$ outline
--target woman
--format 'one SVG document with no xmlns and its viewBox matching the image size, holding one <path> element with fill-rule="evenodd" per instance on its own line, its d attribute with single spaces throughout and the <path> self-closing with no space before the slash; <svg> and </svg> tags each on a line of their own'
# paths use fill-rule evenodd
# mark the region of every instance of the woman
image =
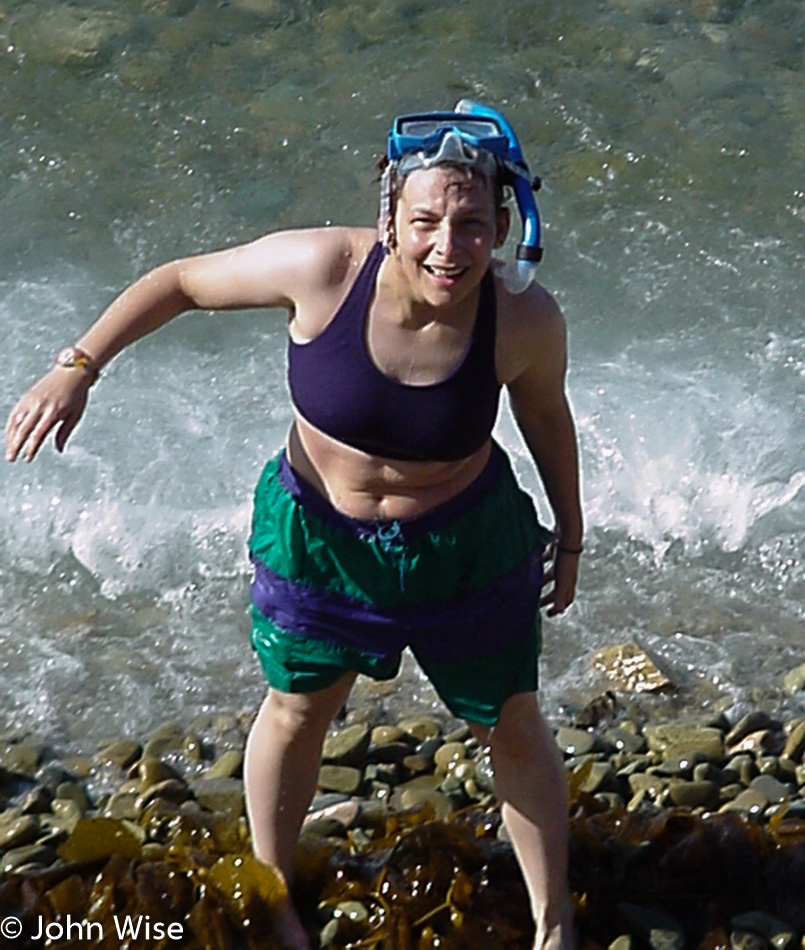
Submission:
<svg viewBox="0 0 805 950">
<path fill-rule="evenodd" d="M 536 700 L 540 605 L 560 615 L 573 601 L 582 536 L 575 430 L 565 394 L 566 330 L 556 302 L 537 283 L 513 294 L 491 258 L 507 237 L 510 214 L 502 202 L 503 184 L 514 182 L 522 213 L 525 165 L 510 127 L 493 110 L 459 104 L 462 111 L 398 118 L 390 137 L 379 233 L 367 228 L 334 228 L 274 233 L 248 245 L 166 264 L 134 283 L 17 403 L 7 424 L 8 459 L 33 458 L 52 429 L 61 452 L 85 409 L 87 394 L 102 367 L 127 345 L 189 309 L 287 308 L 289 315 L 289 379 L 295 417 L 284 451 L 268 464 L 256 491 L 251 553 L 255 566 L 252 639 L 270 686 L 247 743 L 244 779 L 255 855 L 290 876 L 298 832 L 316 786 L 322 742 L 331 719 L 344 703 L 358 671 L 382 679 L 396 675 L 402 648 L 410 647 L 446 703 L 491 750 L 498 798 L 529 892 L 536 927 L 535 948 L 572 946 L 572 914 L 567 883 L 567 800 L 563 763 Z M 551 536 L 537 524 L 532 502 L 517 486 L 506 457 L 490 437 L 502 385 L 543 483 L 556 520 L 549 572 L 542 578 L 543 549 Z M 309 947 L 308 938 L 289 900 L 274 921 L 283 946 Z M 544 579 L 554 584 L 540 600 Z"/>
</svg>

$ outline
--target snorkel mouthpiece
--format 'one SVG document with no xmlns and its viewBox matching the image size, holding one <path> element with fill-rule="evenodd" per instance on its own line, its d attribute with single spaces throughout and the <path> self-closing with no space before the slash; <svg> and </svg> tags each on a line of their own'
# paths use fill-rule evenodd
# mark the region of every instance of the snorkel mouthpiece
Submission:
<svg viewBox="0 0 805 950">
<path fill-rule="evenodd" d="M 382 178 L 379 229 L 383 240 L 390 209 L 391 181 L 393 174 L 402 177 L 419 168 L 427 168 L 440 164 L 465 164 L 478 168 L 491 177 L 503 166 L 511 173 L 513 190 L 522 222 L 522 239 L 516 250 L 516 265 L 504 267 L 503 280 L 512 292 L 521 292 L 532 282 L 537 264 L 542 258 L 540 218 L 533 192 L 539 187 L 539 179 L 532 179 L 517 138 L 511 126 L 498 111 L 467 99 L 461 99 L 453 111 L 433 112 L 405 115 L 396 117 L 388 136 L 388 164 Z"/>
</svg>

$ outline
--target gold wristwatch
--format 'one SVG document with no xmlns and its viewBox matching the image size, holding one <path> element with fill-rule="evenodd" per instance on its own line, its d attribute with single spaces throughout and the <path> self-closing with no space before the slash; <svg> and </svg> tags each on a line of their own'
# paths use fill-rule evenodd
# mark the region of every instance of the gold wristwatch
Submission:
<svg viewBox="0 0 805 950">
<path fill-rule="evenodd" d="M 100 374 L 100 369 L 97 363 L 84 351 L 74 346 L 70 346 L 61 350 L 55 357 L 55 365 L 65 368 L 72 368 L 81 369 L 90 379 L 90 385 L 94 384 L 97 380 Z"/>
</svg>

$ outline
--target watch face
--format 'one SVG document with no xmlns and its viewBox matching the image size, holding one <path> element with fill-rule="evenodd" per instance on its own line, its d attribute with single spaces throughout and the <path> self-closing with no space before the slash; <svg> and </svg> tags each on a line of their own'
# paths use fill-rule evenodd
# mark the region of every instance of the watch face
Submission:
<svg viewBox="0 0 805 950">
<path fill-rule="evenodd" d="M 86 354 L 74 347 L 67 347 L 59 352 L 55 359 L 55 364 L 64 368 L 79 368 L 90 377 L 93 384 L 99 375 L 99 370 L 91 358 Z"/>
<path fill-rule="evenodd" d="M 82 360 L 82 356 L 72 348 L 67 347 L 57 354 L 55 362 L 59 365 L 66 368 L 73 368 L 78 367 L 82 368 L 87 367 L 89 362 L 85 356 Z"/>
</svg>

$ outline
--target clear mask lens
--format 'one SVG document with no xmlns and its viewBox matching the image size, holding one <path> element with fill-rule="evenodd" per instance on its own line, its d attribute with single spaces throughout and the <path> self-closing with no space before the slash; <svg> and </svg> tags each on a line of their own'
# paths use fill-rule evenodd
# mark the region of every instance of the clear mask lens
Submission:
<svg viewBox="0 0 805 950">
<path fill-rule="evenodd" d="M 400 122 L 398 129 L 400 135 L 414 137 L 427 138 L 436 134 L 445 128 L 445 124 L 443 120 L 426 119 L 414 117 L 410 119 L 403 118 Z M 470 119 L 459 119 L 451 122 L 452 126 L 457 132 L 476 139 L 495 138 L 501 138 L 500 130 L 496 124 L 490 121 Z"/>
<path fill-rule="evenodd" d="M 421 151 L 407 153 L 400 159 L 397 171 L 402 177 L 420 168 L 428 168 L 442 164 L 453 164 L 473 166 L 488 175 L 494 175 L 496 168 L 495 158 L 487 150 L 476 148 L 468 143 L 456 132 L 451 130 L 442 137 L 438 149 L 434 152 Z"/>
</svg>

